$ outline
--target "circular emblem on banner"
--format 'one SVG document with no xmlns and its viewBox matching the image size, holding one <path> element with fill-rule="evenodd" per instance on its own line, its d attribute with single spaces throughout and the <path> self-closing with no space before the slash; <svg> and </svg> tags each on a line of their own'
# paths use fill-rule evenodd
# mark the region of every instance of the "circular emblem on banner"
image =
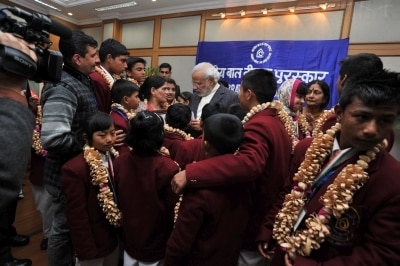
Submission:
<svg viewBox="0 0 400 266">
<path fill-rule="evenodd" d="M 260 42 L 262 43 L 259 43 L 254 46 L 253 47 L 251 51 L 251 58 L 254 63 L 258 64 L 262 64 L 268 61 L 270 58 L 272 54 L 272 48 L 269 44 L 265 42 Z"/>
</svg>

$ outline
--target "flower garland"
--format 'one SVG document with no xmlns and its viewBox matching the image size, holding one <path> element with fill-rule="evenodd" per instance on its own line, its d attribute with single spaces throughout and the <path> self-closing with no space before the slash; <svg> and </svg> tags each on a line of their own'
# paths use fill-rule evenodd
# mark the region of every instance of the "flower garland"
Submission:
<svg viewBox="0 0 400 266">
<path fill-rule="evenodd" d="M 92 178 L 91 183 L 96 186 L 99 186 L 99 192 L 97 197 L 102 210 L 105 214 L 108 221 L 113 225 L 117 227 L 120 226 L 120 222 L 122 215 L 115 201 L 114 194 L 110 189 L 109 181 L 109 174 L 106 168 L 103 163 L 102 156 L 100 152 L 92 147 L 85 145 L 84 148 L 84 157 L 86 161 L 90 167 L 90 174 Z M 113 148 L 109 151 L 116 157 L 118 157 L 118 152 Z"/>
<path fill-rule="evenodd" d="M 331 110 L 324 110 L 324 111 L 318 118 L 315 122 L 315 126 L 314 126 L 312 134 L 313 136 L 318 134 L 322 126 L 327 120 L 330 117 L 335 114 L 334 108 L 329 109 Z"/>
<path fill-rule="evenodd" d="M 115 103 L 114 102 L 111 106 L 112 109 L 116 109 L 120 110 L 127 116 L 128 120 L 129 120 L 133 119 L 136 115 L 136 113 L 130 111 L 124 108 L 121 104 Z"/>
<path fill-rule="evenodd" d="M 307 137 L 310 137 L 312 129 L 310 130 L 309 131 L 310 126 L 312 127 L 311 123 L 308 122 L 305 115 L 303 114 L 299 114 L 298 117 L 298 122 L 300 131 Z"/>
<path fill-rule="evenodd" d="M 41 143 L 40 134 L 41 134 L 42 114 L 42 110 L 41 105 L 38 105 L 37 108 L 36 118 L 35 123 L 35 127 L 33 132 L 32 141 L 32 147 L 35 151 L 36 154 L 45 157 L 47 154 L 47 152 L 43 147 Z"/>
<path fill-rule="evenodd" d="M 114 81 L 110 76 L 109 74 L 104 71 L 104 69 L 98 66 L 95 66 L 95 71 L 101 75 L 106 82 L 108 87 L 110 88 L 108 89 L 111 89 L 113 85 Z"/>
<path fill-rule="evenodd" d="M 164 127 L 164 129 L 167 133 L 168 132 L 180 135 L 184 140 L 189 140 L 194 138 L 189 134 L 188 134 L 182 130 L 175 128 L 172 127 L 166 124 Z"/>
<path fill-rule="evenodd" d="M 253 107 L 245 116 L 242 121 L 243 125 L 249 121 L 253 116 L 259 112 L 263 111 L 264 109 L 271 108 L 276 109 L 279 118 L 284 125 L 284 126 L 290 137 L 292 141 L 292 150 L 295 150 L 294 149 L 297 144 L 299 140 L 296 135 L 293 123 L 292 124 L 292 119 L 284 109 L 282 103 L 278 101 L 272 101 L 274 102 L 269 102 L 260 104 Z"/>
<path fill-rule="evenodd" d="M 313 249 L 318 249 L 320 245 L 330 233 L 330 229 L 328 223 L 332 215 L 338 218 L 348 209 L 353 197 L 354 193 L 362 187 L 367 181 L 369 177 L 365 171 L 368 167 L 370 162 L 375 159 L 377 153 L 384 149 L 388 145 L 385 139 L 363 155 L 359 155 L 359 160 L 354 164 L 348 164 L 338 175 L 321 198 L 322 207 L 319 212 L 306 219 L 305 223 L 307 228 L 303 230 L 298 230 L 292 235 L 293 227 L 297 220 L 300 212 L 304 207 L 307 196 L 311 191 L 311 187 L 314 183 L 324 161 L 331 152 L 336 134 L 340 129 L 341 125 L 337 123 L 324 134 L 320 133 L 313 140 L 306 152 L 305 157 L 293 179 L 297 184 L 292 190 L 290 194 L 286 195 L 282 208 L 276 216 L 273 231 L 273 236 L 277 241 L 291 256 L 297 253 L 303 256 L 308 256 Z"/>
<path fill-rule="evenodd" d="M 139 87 L 141 86 L 141 83 L 140 83 L 136 80 L 132 78 L 129 77 L 125 78 L 129 81 L 130 81 L 135 84 Z"/>
<path fill-rule="evenodd" d="M 181 205 L 183 198 L 183 194 L 182 194 L 178 196 L 180 197 L 179 198 L 176 204 L 175 203 L 174 212 L 174 225 L 176 222 L 178 217 L 180 205 Z"/>
</svg>

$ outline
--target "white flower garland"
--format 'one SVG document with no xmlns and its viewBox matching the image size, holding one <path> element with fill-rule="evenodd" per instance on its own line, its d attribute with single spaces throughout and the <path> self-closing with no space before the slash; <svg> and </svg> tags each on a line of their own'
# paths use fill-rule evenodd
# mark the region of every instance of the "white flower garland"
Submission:
<svg viewBox="0 0 400 266">
<path fill-rule="evenodd" d="M 332 215 L 338 218 L 348 209 L 353 197 L 354 193 L 362 187 L 367 181 L 369 177 L 365 171 L 368 167 L 370 162 L 375 159 L 377 153 L 386 148 L 388 142 L 385 140 L 378 144 L 364 155 L 360 155 L 356 164 L 348 164 L 338 175 L 321 198 L 323 206 L 318 213 L 306 219 L 305 223 L 307 228 L 303 230 L 298 230 L 292 235 L 293 227 L 297 220 L 300 212 L 306 203 L 307 196 L 311 191 L 311 187 L 314 183 L 316 178 L 321 170 L 322 164 L 331 152 L 336 133 L 340 130 L 339 122 L 324 134 L 321 133 L 315 136 L 310 146 L 306 152 L 305 157 L 293 179 L 298 184 L 292 190 L 290 194 L 286 195 L 282 208 L 276 216 L 273 231 L 273 236 L 282 248 L 286 249 L 290 256 L 297 254 L 308 257 L 313 249 L 318 249 L 320 245 L 330 233 L 330 229 L 328 223 Z"/>
<path fill-rule="evenodd" d="M 91 183 L 96 186 L 99 186 L 99 192 L 97 197 L 102 210 L 105 214 L 107 219 L 112 225 L 116 226 L 120 226 L 120 222 L 122 215 L 114 199 L 114 193 L 110 190 L 109 181 L 109 175 L 106 168 L 103 163 L 102 156 L 100 152 L 92 147 L 85 145 L 84 148 L 84 157 L 90 168 L 90 174 L 92 178 Z M 113 147 L 110 152 L 116 157 L 120 154 L 116 151 Z"/>
</svg>

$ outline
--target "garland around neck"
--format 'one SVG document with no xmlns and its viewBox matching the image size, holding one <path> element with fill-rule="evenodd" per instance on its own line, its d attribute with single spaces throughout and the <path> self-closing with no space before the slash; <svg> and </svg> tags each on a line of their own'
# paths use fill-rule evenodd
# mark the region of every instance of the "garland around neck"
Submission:
<svg viewBox="0 0 400 266">
<path fill-rule="evenodd" d="M 321 129 L 322 125 L 324 125 L 328 118 L 335 114 L 335 112 L 334 108 L 329 109 L 331 110 L 324 110 L 324 111 L 320 116 L 315 122 L 315 125 L 313 129 L 312 135 L 315 135 L 319 133 Z"/>
<path fill-rule="evenodd" d="M 172 127 L 166 124 L 164 127 L 164 130 L 167 132 L 173 133 L 181 136 L 184 140 L 189 140 L 194 138 L 189 134 L 188 134 L 182 130 L 175 128 Z"/>
<path fill-rule="evenodd" d="M 41 105 L 38 105 L 37 108 L 35 124 L 35 127 L 33 132 L 32 141 L 32 148 L 36 151 L 34 152 L 38 155 L 44 156 L 43 157 L 47 155 L 47 151 L 44 149 L 43 148 L 40 137 L 41 132 L 42 116 L 42 109 Z"/>
<path fill-rule="evenodd" d="M 308 194 L 311 193 L 311 188 L 320 172 L 325 160 L 331 152 L 336 134 L 342 126 L 338 123 L 324 134 L 320 133 L 315 136 L 310 146 L 306 152 L 305 157 L 293 179 L 297 184 L 292 190 L 290 194 L 286 195 L 282 208 L 276 216 L 273 231 L 273 236 L 282 248 L 288 252 L 290 256 L 297 254 L 304 256 L 309 256 L 312 250 L 319 249 L 321 244 L 330 233 L 329 221 L 333 215 L 335 218 L 339 218 L 348 208 L 352 201 L 354 193 L 360 189 L 367 181 L 369 177 L 366 171 L 371 161 L 375 159 L 376 155 L 387 146 L 387 141 L 384 140 L 366 153 L 361 155 L 355 164 L 349 164 L 343 168 L 329 187 L 320 200 L 323 206 L 318 213 L 315 213 L 305 220 L 306 229 L 302 230 L 297 230 L 292 234 L 293 228 L 299 217 L 299 214 L 305 205 Z"/>
<path fill-rule="evenodd" d="M 128 119 L 129 120 L 133 119 L 136 115 L 136 113 L 128 110 L 122 106 L 123 105 L 117 103 L 113 103 L 111 106 L 112 109 L 117 109 L 121 111 L 125 114 Z"/>
<path fill-rule="evenodd" d="M 135 84 L 139 87 L 141 86 L 141 83 L 140 83 L 136 80 L 132 78 L 128 77 L 126 79 L 131 82 Z"/>
<path fill-rule="evenodd" d="M 256 114 L 268 108 L 272 108 L 276 110 L 279 118 L 283 124 L 290 137 L 292 141 L 292 150 L 295 150 L 294 149 L 297 144 L 299 140 L 296 135 L 293 123 L 292 124 L 292 119 L 285 110 L 284 111 L 283 104 L 279 101 L 275 101 L 271 102 L 268 102 L 257 105 L 251 108 L 251 109 L 245 116 L 242 121 L 243 126 L 244 125 Z"/>
<path fill-rule="evenodd" d="M 115 201 L 115 196 L 110 187 L 109 182 L 112 182 L 109 177 L 109 174 L 103 162 L 101 153 L 97 150 L 85 144 L 84 149 L 84 157 L 90 168 L 90 172 L 91 180 L 92 184 L 99 187 L 99 192 L 97 196 L 100 205 L 106 217 L 110 224 L 119 227 L 122 215 Z M 109 151 L 116 157 L 118 157 L 118 152 L 113 148 Z"/>
<path fill-rule="evenodd" d="M 106 82 L 108 87 L 109 87 L 110 91 L 113 85 L 114 81 L 110 76 L 109 74 L 105 72 L 103 68 L 98 66 L 95 66 L 95 71 L 101 75 Z"/>
</svg>

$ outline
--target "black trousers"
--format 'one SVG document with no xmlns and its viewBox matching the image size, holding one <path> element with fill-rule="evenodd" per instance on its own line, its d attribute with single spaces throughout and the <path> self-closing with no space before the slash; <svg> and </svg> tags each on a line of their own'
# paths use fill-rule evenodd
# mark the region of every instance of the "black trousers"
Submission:
<svg viewBox="0 0 400 266">
<path fill-rule="evenodd" d="M 11 247 L 11 236 L 16 235 L 16 230 L 13 224 L 15 220 L 16 211 L 18 199 L 17 197 L 14 202 L 10 204 L 7 208 L 0 210 L 0 265 L 3 265 L 4 263 L 12 260 Z"/>
</svg>

